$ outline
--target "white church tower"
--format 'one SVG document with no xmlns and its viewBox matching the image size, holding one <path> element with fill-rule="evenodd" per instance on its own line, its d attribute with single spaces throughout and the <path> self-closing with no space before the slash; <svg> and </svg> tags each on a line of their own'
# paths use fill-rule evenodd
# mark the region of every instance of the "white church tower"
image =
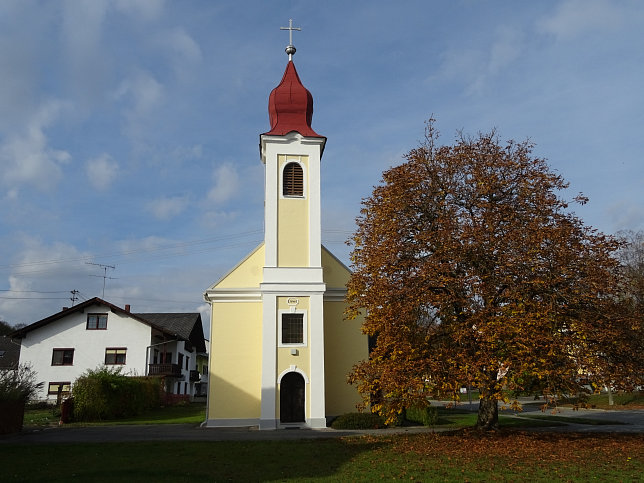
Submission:
<svg viewBox="0 0 644 483">
<path fill-rule="evenodd" d="M 212 306 L 208 426 L 259 425 L 261 430 L 292 426 L 316 428 L 325 427 L 328 418 L 354 409 L 359 398 L 354 388 L 346 384 L 346 376 L 356 362 L 367 357 L 367 338 L 359 332 L 360 321 L 343 321 L 344 299 L 349 270 L 321 245 L 321 212 L 320 167 L 326 139 L 312 130 L 313 99 L 309 91 L 302 85 L 292 60 L 295 49 L 291 42 L 286 49 L 289 59 L 282 80 L 269 96 L 270 131 L 260 135 L 261 162 L 265 165 L 265 241 L 226 276 L 206 291 L 205 298 Z M 296 29 L 289 24 L 289 33 Z"/>
</svg>

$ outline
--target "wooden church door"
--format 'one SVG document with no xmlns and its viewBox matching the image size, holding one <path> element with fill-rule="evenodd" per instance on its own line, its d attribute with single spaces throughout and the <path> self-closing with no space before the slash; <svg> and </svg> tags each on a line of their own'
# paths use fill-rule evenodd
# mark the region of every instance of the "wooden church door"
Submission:
<svg viewBox="0 0 644 483">
<path fill-rule="evenodd" d="M 280 422 L 286 423 L 305 422 L 305 382 L 303 377 L 299 374 L 295 372 L 290 372 L 282 377 L 280 388 Z"/>
</svg>

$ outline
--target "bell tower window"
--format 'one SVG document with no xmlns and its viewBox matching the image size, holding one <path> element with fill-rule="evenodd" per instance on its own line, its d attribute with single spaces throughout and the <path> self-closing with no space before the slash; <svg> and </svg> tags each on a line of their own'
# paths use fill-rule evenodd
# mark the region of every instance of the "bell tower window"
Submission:
<svg viewBox="0 0 644 483">
<path fill-rule="evenodd" d="M 293 162 L 288 162 L 283 169 L 283 196 L 300 197 L 304 196 L 303 179 L 303 170 L 299 163 Z"/>
</svg>

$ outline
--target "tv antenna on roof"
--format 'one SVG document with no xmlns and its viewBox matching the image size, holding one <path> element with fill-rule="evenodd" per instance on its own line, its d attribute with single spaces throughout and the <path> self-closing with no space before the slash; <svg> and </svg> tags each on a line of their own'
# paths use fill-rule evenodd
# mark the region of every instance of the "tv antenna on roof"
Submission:
<svg viewBox="0 0 644 483">
<path fill-rule="evenodd" d="M 91 276 L 98 277 L 102 277 L 103 279 L 103 286 L 102 297 L 104 300 L 105 283 L 106 279 L 115 279 L 115 278 L 107 276 L 106 273 L 108 268 L 114 270 L 115 266 L 89 262 L 84 262 L 87 264 L 101 267 L 104 271 L 104 275 L 103 276 L 97 275 L 89 275 Z"/>
</svg>

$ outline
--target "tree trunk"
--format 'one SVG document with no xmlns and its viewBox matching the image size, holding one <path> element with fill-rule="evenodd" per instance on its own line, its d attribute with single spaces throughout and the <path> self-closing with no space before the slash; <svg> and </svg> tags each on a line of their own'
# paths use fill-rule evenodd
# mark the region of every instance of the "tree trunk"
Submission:
<svg viewBox="0 0 644 483">
<path fill-rule="evenodd" d="M 484 431 L 498 430 L 498 402 L 496 398 L 488 396 L 484 396 L 480 400 L 479 404 L 478 417 L 476 425 L 476 429 Z"/>
</svg>

